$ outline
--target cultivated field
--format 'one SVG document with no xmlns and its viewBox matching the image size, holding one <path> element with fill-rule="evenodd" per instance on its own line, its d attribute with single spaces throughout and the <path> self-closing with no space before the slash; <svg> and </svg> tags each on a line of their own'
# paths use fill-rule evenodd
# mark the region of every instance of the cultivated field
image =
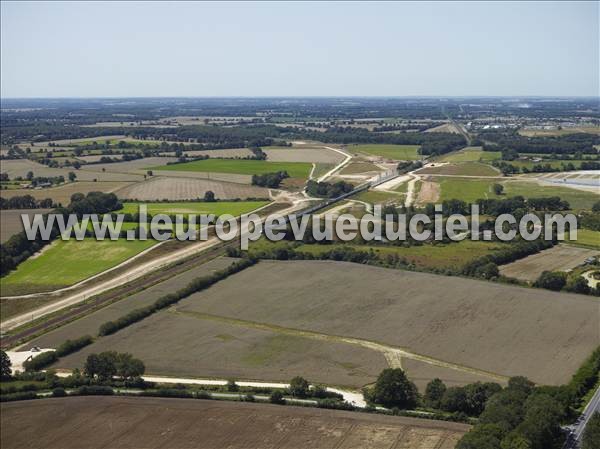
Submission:
<svg viewBox="0 0 600 449">
<path fill-rule="evenodd" d="M 16 270 L 10 273 L 2 279 L 1 288 L 2 296 L 8 296 L 38 292 L 48 291 L 71 285 L 119 264 L 157 243 L 154 239 L 145 241 L 135 240 L 129 241 L 122 239 L 115 241 L 107 240 L 99 241 L 91 238 L 87 238 L 81 241 L 73 240 L 66 241 L 58 240 L 45 247 L 39 254 L 28 259 L 19 265 Z"/>
<path fill-rule="evenodd" d="M 577 133 L 583 133 L 600 134 L 600 127 L 596 126 L 596 127 L 591 126 L 589 127 L 570 127 L 559 129 L 521 129 L 517 132 L 520 134 L 527 137 L 538 137 L 561 136 Z"/>
<path fill-rule="evenodd" d="M 2 172 L 7 172 L 11 180 L 20 175 L 24 180 L 29 171 L 33 172 L 34 176 L 49 177 L 63 176 L 67 180 L 69 172 L 74 172 L 77 176 L 77 181 L 93 181 L 94 179 L 98 181 L 134 181 L 143 179 L 142 175 L 137 175 L 119 172 L 113 168 L 102 173 L 101 168 L 103 165 L 98 164 L 88 166 L 84 166 L 79 170 L 72 168 L 51 168 L 33 161 L 25 159 L 20 159 L 16 160 L 2 160 Z M 106 166 L 111 165 L 125 164 L 121 161 L 120 163 L 106 164 Z"/>
<path fill-rule="evenodd" d="M 600 200 L 600 193 L 591 191 L 584 191 L 568 187 L 557 186 L 545 184 L 540 184 L 536 182 L 518 181 L 503 182 L 505 188 L 504 192 L 506 196 L 512 196 L 521 195 L 527 198 L 557 196 L 569 202 L 571 209 L 576 210 L 587 209 L 591 209 L 594 203 Z"/>
<path fill-rule="evenodd" d="M 152 215 L 161 214 L 165 214 L 169 215 L 176 214 L 213 214 L 217 215 L 230 214 L 236 216 L 252 211 L 269 203 L 266 201 L 220 201 L 218 202 L 167 202 L 145 203 L 147 207 L 147 212 Z M 117 212 L 127 214 L 125 213 L 133 214 L 137 213 L 139 209 L 139 203 L 127 203 Z"/>
<path fill-rule="evenodd" d="M 76 448 L 98 449 L 108 447 L 115 449 L 135 448 L 173 448 L 234 449 L 251 448 L 274 449 L 305 449 L 309 448 L 338 449 L 363 448 L 386 449 L 391 447 L 417 449 L 452 449 L 461 436 L 469 430 L 469 426 L 464 424 L 329 410 L 307 409 L 299 407 L 283 407 L 274 405 L 187 399 L 105 397 L 88 398 L 75 397 L 2 404 L 1 422 L 3 431 L 0 440 L 3 448 L 59 449 Z"/>
<path fill-rule="evenodd" d="M 122 188 L 132 185 L 132 183 L 126 182 L 120 182 L 108 181 L 104 182 L 78 181 L 73 183 L 69 183 L 56 187 L 40 189 L 22 189 L 0 190 L 0 195 L 4 198 L 10 198 L 16 196 L 30 195 L 39 200 L 47 198 L 51 198 L 55 202 L 67 206 L 70 202 L 71 196 L 75 193 L 81 193 L 86 194 L 92 191 L 98 191 L 106 193 L 114 192 Z"/>
<path fill-rule="evenodd" d="M 141 175 L 145 174 L 147 170 L 147 167 L 153 166 L 156 168 L 164 166 L 168 163 L 176 162 L 178 158 L 172 157 L 149 157 L 145 158 L 127 161 L 103 164 L 96 164 L 84 166 L 83 165 L 82 170 L 97 172 L 102 172 L 103 168 L 106 173 L 118 173 L 139 175 L 135 178 L 137 179 Z"/>
<path fill-rule="evenodd" d="M 185 200 L 189 200 L 203 198 L 205 193 L 208 191 L 214 192 L 217 199 L 222 199 L 269 198 L 269 189 L 256 186 L 234 183 L 201 179 L 183 178 L 170 178 L 162 177 L 154 177 L 146 181 L 130 185 L 116 192 L 119 198 L 128 199 L 136 199 L 141 201 L 172 200 L 170 201 Z"/>
<path fill-rule="evenodd" d="M 342 169 L 339 173 L 341 175 L 356 174 L 360 174 L 367 173 L 372 174 L 375 172 L 383 171 L 378 166 L 370 162 L 351 162 Z"/>
<path fill-rule="evenodd" d="M 253 156 L 253 153 L 247 148 L 233 148 L 231 149 L 201 150 L 193 150 L 185 151 L 184 153 L 187 157 L 191 157 L 208 156 L 212 158 L 241 158 Z M 174 152 L 169 153 L 161 153 L 161 156 L 165 155 L 168 156 L 175 156 Z"/>
<path fill-rule="evenodd" d="M 421 155 L 418 152 L 420 145 L 404 145 L 382 144 L 370 144 L 368 145 L 352 145 L 347 148 L 351 153 L 359 153 L 382 157 L 387 159 L 398 160 L 416 160 L 421 159 Z"/>
<path fill-rule="evenodd" d="M 585 229 L 578 229 L 577 234 L 577 239 L 572 241 L 566 242 L 567 243 L 580 246 L 588 247 L 600 250 L 600 231 L 596 231 Z"/>
<path fill-rule="evenodd" d="M 436 164 L 432 166 L 424 168 L 418 171 L 418 174 L 436 174 L 443 175 L 466 176 L 496 176 L 501 177 L 502 175 L 499 171 L 490 165 L 484 164 L 477 162 L 466 162 L 462 163 Z"/>
<path fill-rule="evenodd" d="M 600 251 L 596 250 L 578 247 L 571 245 L 560 244 L 551 248 L 532 255 L 500 267 L 500 273 L 503 275 L 527 281 L 535 281 L 543 271 L 568 271 L 583 263 L 588 258 L 596 255 L 600 255 Z"/>
<path fill-rule="evenodd" d="M 164 171 L 182 171 L 237 174 L 248 175 L 271 173 L 281 171 L 287 171 L 290 177 L 295 178 L 308 178 L 311 168 L 311 164 L 299 162 L 273 162 L 257 160 L 237 160 L 215 159 L 208 159 L 162 166 L 146 167 L 149 169 L 154 169 Z"/>
<path fill-rule="evenodd" d="M 23 231 L 23 227 L 21 215 L 24 214 L 28 214 L 31 220 L 35 214 L 41 214 L 49 212 L 52 209 L 20 209 L 16 210 L 0 210 L 0 242 L 3 243 L 7 241 L 11 236 Z"/>
<path fill-rule="evenodd" d="M 438 160 L 445 162 L 466 162 L 489 161 L 493 160 L 500 159 L 502 153 L 498 152 L 483 151 L 482 147 L 467 147 L 457 152 L 453 152 L 443 156 Z"/>
<path fill-rule="evenodd" d="M 299 146 L 301 147 L 284 147 L 280 148 L 272 147 L 266 147 L 262 149 L 267 155 L 267 160 L 273 162 L 294 162 L 317 163 L 336 164 L 340 162 L 344 159 L 343 155 L 335 151 L 324 148 L 306 148 Z"/>
<path fill-rule="evenodd" d="M 598 300 L 584 296 L 550 292 L 472 280 L 327 261 L 264 262 L 225 280 L 210 289 L 182 300 L 176 308 L 178 312 L 191 316 L 204 314 L 226 317 L 291 329 L 304 329 L 329 335 L 348 336 L 395 345 L 416 353 L 442 360 L 507 376 L 524 375 L 537 382 L 551 384 L 565 383 L 598 344 L 600 337 L 598 325 Z"/>
</svg>

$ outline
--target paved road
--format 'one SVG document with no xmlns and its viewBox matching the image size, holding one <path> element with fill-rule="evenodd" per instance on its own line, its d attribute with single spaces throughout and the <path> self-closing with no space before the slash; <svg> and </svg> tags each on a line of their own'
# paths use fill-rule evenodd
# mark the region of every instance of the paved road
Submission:
<svg viewBox="0 0 600 449">
<path fill-rule="evenodd" d="M 576 449 L 580 447 L 582 437 L 586 426 L 593 415 L 596 412 L 600 413 L 600 387 L 595 392 L 592 398 L 587 405 L 583 413 L 573 426 L 569 426 L 569 428 L 572 432 L 562 448 L 564 449 Z"/>
</svg>

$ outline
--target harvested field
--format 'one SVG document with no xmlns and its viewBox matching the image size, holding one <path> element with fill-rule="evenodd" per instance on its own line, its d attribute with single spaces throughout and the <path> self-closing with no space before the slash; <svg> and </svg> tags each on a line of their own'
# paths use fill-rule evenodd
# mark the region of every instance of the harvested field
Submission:
<svg viewBox="0 0 600 449">
<path fill-rule="evenodd" d="M 296 162 L 317 163 L 336 164 L 340 162 L 344 159 L 344 156 L 337 152 L 324 148 L 314 148 L 294 147 L 274 148 L 266 147 L 262 149 L 267 155 L 267 160 L 273 162 Z"/>
<path fill-rule="evenodd" d="M 395 345 L 415 353 L 506 376 L 523 375 L 539 383 L 564 384 L 600 341 L 597 299 L 579 295 L 558 293 L 480 281 L 337 262 L 321 261 L 274 262 L 264 261 L 180 302 L 176 310 L 185 313 L 201 313 L 296 329 L 304 329 L 329 335 L 348 336 Z"/>
<path fill-rule="evenodd" d="M 146 181 L 130 185 L 116 192 L 117 196 L 124 199 L 136 199 L 142 201 L 171 200 L 171 201 L 184 200 L 189 200 L 203 198 L 205 193 L 208 191 L 214 192 L 217 199 L 224 199 L 269 198 L 269 189 L 255 186 L 211 180 L 187 178 L 170 178 L 169 177 L 154 177 Z"/>
<path fill-rule="evenodd" d="M 465 176 L 494 176 L 501 177 L 502 175 L 500 171 L 489 165 L 477 162 L 464 162 L 462 163 L 452 163 L 436 165 L 424 168 L 418 171 L 417 174 L 435 174 L 442 175 Z"/>
<path fill-rule="evenodd" d="M 117 397 L 75 397 L 25 401 L 2 404 L 1 422 L 3 431 L 0 440 L 4 449 L 28 448 L 61 449 L 87 448 L 96 449 L 109 447 L 115 449 L 136 448 L 170 448 L 240 449 L 244 448 L 285 449 L 327 448 L 336 449 L 364 448 L 381 449 L 392 447 L 416 449 L 451 449 L 470 427 L 464 424 L 340 411 L 239 402 L 182 399 Z"/>
<path fill-rule="evenodd" d="M 107 136 L 89 137 L 73 139 L 66 139 L 34 143 L 34 147 L 41 146 L 48 146 L 49 142 L 58 145 L 77 145 L 90 144 L 94 142 L 102 143 L 107 141 L 118 141 L 127 139 L 125 135 L 105 135 Z"/>
<path fill-rule="evenodd" d="M 208 159 L 169 165 L 161 167 L 149 167 L 147 168 L 166 171 L 176 171 L 235 174 L 250 175 L 271 173 L 279 171 L 287 171 L 290 177 L 307 179 L 312 167 L 310 163 L 294 162 L 273 162 L 258 160 L 230 160 Z"/>
<path fill-rule="evenodd" d="M 3 243 L 7 241 L 10 237 L 23 231 L 21 215 L 25 214 L 29 215 L 31 221 L 33 214 L 41 214 L 49 212 L 52 209 L 18 209 L 16 210 L 0 210 L 0 242 Z"/>
<path fill-rule="evenodd" d="M 249 149 L 245 148 L 233 148 L 231 149 L 203 150 L 193 150 L 185 151 L 184 156 L 191 157 L 208 156 L 212 158 L 241 158 L 250 157 L 254 155 Z M 175 153 L 162 153 L 161 155 L 175 156 Z"/>
<path fill-rule="evenodd" d="M 568 271 L 582 264 L 588 258 L 600 254 L 598 250 L 584 248 L 571 245 L 560 244 L 551 248 L 499 267 L 502 275 L 528 281 L 535 281 L 543 271 Z"/>
<path fill-rule="evenodd" d="M 78 352 L 60 360 L 54 367 L 66 369 L 82 368 L 89 353 L 111 350 L 131 353 L 144 361 L 147 373 L 179 377 L 199 377 L 234 378 L 247 380 L 286 381 L 299 374 L 314 382 L 358 388 L 374 382 L 381 370 L 387 367 L 384 355 L 371 350 L 333 341 L 321 341 L 266 329 L 255 328 L 191 313 L 180 313 L 170 310 L 155 314 L 110 336 L 104 337 Z M 93 333 L 97 332 L 100 322 L 97 327 L 87 331 Z"/>
<path fill-rule="evenodd" d="M 252 176 L 248 175 L 227 173 L 203 172 L 181 171 L 167 170 L 153 170 L 153 176 L 176 177 L 198 179 L 205 179 L 209 180 L 229 182 L 231 183 L 246 184 L 250 185 L 252 181 Z"/>
<path fill-rule="evenodd" d="M 178 158 L 172 157 L 150 157 L 128 161 L 103 164 L 96 164 L 84 166 L 83 165 L 82 170 L 100 172 L 104 169 L 106 173 L 131 173 L 141 175 L 145 174 L 147 171 L 147 167 L 154 166 L 166 166 L 167 163 L 172 162 L 176 162 Z"/>
<path fill-rule="evenodd" d="M 482 147 L 479 146 L 475 147 L 466 147 L 459 151 L 450 153 L 445 155 L 440 158 L 440 161 L 449 162 L 465 162 L 488 161 L 499 159 L 501 158 L 501 152 L 497 151 L 494 152 L 490 151 L 483 151 Z"/>
<path fill-rule="evenodd" d="M 84 166 L 79 170 L 72 168 L 51 168 L 39 163 L 24 159 L 17 160 L 6 160 L 2 161 L 2 171 L 8 173 L 9 177 L 13 179 L 18 176 L 25 178 L 29 171 L 33 172 L 34 176 L 51 177 L 64 176 L 67 180 L 69 172 L 74 172 L 77 176 L 77 181 L 92 181 L 95 179 L 98 181 L 134 181 L 143 179 L 142 175 L 137 175 L 125 173 L 118 173 L 113 170 L 101 171 L 102 166 L 122 164 L 126 162 L 110 164 L 99 164 Z"/>
<path fill-rule="evenodd" d="M 39 200 L 47 198 L 51 198 L 55 203 L 59 203 L 65 206 L 69 204 L 71 196 L 75 193 L 81 193 L 86 194 L 92 191 L 100 191 L 106 193 L 114 192 L 122 188 L 132 185 L 132 183 L 126 182 L 116 182 L 110 181 L 102 182 L 78 181 L 74 183 L 69 183 L 56 187 L 41 189 L 23 189 L 1 190 L 0 195 L 4 198 L 9 198 L 16 196 L 30 195 Z"/>
<path fill-rule="evenodd" d="M 267 204 L 269 201 L 229 201 L 207 202 L 164 202 L 146 203 L 148 214 L 154 215 L 159 214 L 166 214 L 170 215 L 175 214 L 214 214 L 218 216 L 225 214 L 230 214 L 236 216 L 253 211 Z M 134 214 L 138 212 L 139 203 L 132 202 L 128 203 L 126 201 L 118 212 L 126 214 Z"/>
<path fill-rule="evenodd" d="M 378 156 L 389 159 L 396 160 L 416 160 L 421 159 L 421 155 L 418 152 L 420 145 L 405 145 L 383 144 L 368 144 L 366 145 L 352 145 L 348 147 L 348 150 L 354 153 L 360 153 L 374 156 Z"/>
</svg>

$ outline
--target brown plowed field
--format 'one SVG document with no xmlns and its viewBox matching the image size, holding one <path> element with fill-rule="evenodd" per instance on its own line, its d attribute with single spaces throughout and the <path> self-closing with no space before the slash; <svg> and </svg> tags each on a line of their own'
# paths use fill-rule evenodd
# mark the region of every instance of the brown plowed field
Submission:
<svg viewBox="0 0 600 449">
<path fill-rule="evenodd" d="M 235 449 L 250 448 L 273 449 L 357 449 L 369 448 L 452 449 L 458 440 L 471 427 L 462 424 L 420 419 L 266 404 L 187 399 L 118 397 L 73 397 L 9 403 L 1 405 L 1 445 L 3 449 L 36 448 L 52 449 L 109 448 L 113 449 L 154 448 Z"/>
<path fill-rule="evenodd" d="M 33 215 L 47 213 L 52 209 L 19 209 L 17 210 L 0 210 L 0 242 L 3 243 L 7 241 L 11 236 L 23 231 L 23 227 L 21 215 L 25 214 L 29 215 L 31 221 L 33 219 Z"/>
<path fill-rule="evenodd" d="M 128 186 L 116 192 L 119 198 L 126 199 L 136 199 L 142 201 L 169 200 L 173 201 L 182 200 L 189 200 L 203 198 L 206 191 L 213 191 L 217 199 L 224 199 L 269 198 L 269 189 L 256 186 L 203 179 L 185 178 L 156 177 L 147 181 Z"/>
</svg>

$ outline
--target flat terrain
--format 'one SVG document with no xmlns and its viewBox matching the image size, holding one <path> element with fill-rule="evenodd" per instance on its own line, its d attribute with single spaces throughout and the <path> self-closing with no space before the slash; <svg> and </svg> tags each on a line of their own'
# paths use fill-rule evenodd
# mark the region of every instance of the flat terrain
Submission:
<svg viewBox="0 0 600 449">
<path fill-rule="evenodd" d="M 224 280 L 211 288 L 181 301 L 176 308 L 180 312 L 192 316 L 205 315 L 226 317 L 294 329 L 304 329 L 329 335 L 348 336 L 396 345 L 416 353 L 507 376 L 524 375 L 539 383 L 558 384 L 565 383 L 600 341 L 600 335 L 597 299 L 578 295 L 558 293 L 473 280 L 328 261 L 264 262 Z"/>
<path fill-rule="evenodd" d="M 447 154 L 440 158 L 440 161 L 447 162 L 466 162 L 489 161 L 493 160 L 500 159 L 501 155 L 501 152 L 497 152 L 483 151 L 482 147 L 466 147 L 459 151 Z"/>
<path fill-rule="evenodd" d="M 311 168 L 311 164 L 300 162 L 273 162 L 257 160 L 239 160 L 217 159 L 209 159 L 161 166 L 149 166 L 148 169 L 155 169 L 163 171 L 179 171 L 206 172 L 210 173 L 215 172 L 247 175 L 262 174 L 283 171 L 287 171 L 290 177 L 295 178 L 308 178 Z"/>
<path fill-rule="evenodd" d="M 55 203 L 59 203 L 66 207 L 70 202 L 71 196 L 75 193 L 81 193 L 86 194 L 92 191 L 100 191 L 106 193 L 114 192 L 122 188 L 132 185 L 130 182 L 122 182 L 108 181 L 102 182 L 82 181 L 78 181 L 73 183 L 69 183 L 56 187 L 41 189 L 26 189 L 0 190 L 0 195 L 4 198 L 10 198 L 16 196 L 32 195 L 36 200 L 51 198 Z"/>
<path fill-rule="evenodd" d="M 191 157 L 208 156 L 212 158 L 239 158 L 250 157 L 254 154 L 247 148 L 232 148 L 230 149 L 200 150 L 188 150 L 184 151 L 184 156 Z M 160 155 L 175 156 L 174 151 L 169 153 L 162 153 Z"/>
<path fill-rule="evenodd" d="M 576 210 L 587 209 L 591 209 L 594 203 L 600 200 L 600 193 L 589 191 L 583 191 L 571 188 L 551 185 L 541 185 L 535 182 L 519 181 L 512 181 L 503 183 L 505 187 L 505 196 L 512 196 L 521 195 L 526 198 L 537 197 L 542 197 L 557 196 L 569 202 L 571 209 Z"/>
<path fill-rule="evenodd" d="M 128 161 L 116 162 L 104 164 L 93 164 L 85 166 L 82 166 L 82 170 L 93 172 L 101 172 L 112 174 L 128 174 L 135 175 L 136 179 L 139 179 L 141 175 L 146 174 L 147 168 L 151 166 L 158 167 L 166 166 L 166 164 L 176 162 L 178 158 L 174 157 L 146 157 L 148 158 L 137 159 Z"/>
<path fill-rule="evenodd" d="M 404 145 L 382 144 L 369 144 L 367 145 L 352 145 L 347 148 L 350 152 L 366 154 L 374 156 L 380 156 L 387 159 L 398 160 L 417 160 L 421 159 L 421 155 L 418 152 L 420 145 Z"/>
<path fill-rule="evenodd" d="M 212 191 L 217 199 L 226 199 L 269 198 L 269 189 L 260 187 L 235 183 L 202 179 L 184 178 L 172 178 L 162 177 L 154 177 L 146 181 L 130 185 L 121 189 L 116 192 L 119 198 L 126 199 L 133 199 L 143 201 L 172 200 L 170 201 L 185 200 L 190 200 L 202 198 L 207 191 Z"/>
<path fill-rule="evenodd" d="M 37 345 L 44 347 L 56 347 L 67 339 L 86 334 L 96 334 L 100 325 L 107 321 L 116 319 L 137 308 L 146 306 L 151 304 L 163 295 L 170 293 L 188 284 L 197 277 L 206 276 L 218 270 L 225 268 L 237 259 L 223 257 L 219 257 L 208 262 L 200 264 L 178 275 L 157 284 L 149 286 L 143 290 L 130 295 L 91 314 L 63 326 L 46 334 L 35 340 L 27 348 Z M 7 300 L 2 303 L 3 310 L 13 306 L 9 303 L 19 300 Z"/>
<path fill-rule="evenodd" d="M 418 171 L 418 174 L 436 174 L 443 175 L 466 176 L 502 176 L 502 174 L 496 169 L 490 165 L 485 164 L 478 162 L 465 162 L 461 163 L 452 163 L 427 167 Z"/>
<path fill-rule="evenodd" d="M 344 449 L 357 448 L 386 449 L 391 447 L 417 449 L 452 449 L 462 435 L 470 429 L 464 424 L 309 408 L 280 406 L 265 404 L 183 399 L 119 397 L 75 397 L 1 404 L 1 422 L 2 426 L 1 443 L 4 449 L 36 448 L 53 449 L 91 449 L 169 448 L 242 449 L 250 448 L 273 449 Z"/>
<path fill-rule="evenodd" d="M 0 210 L 0 242 L 3 243 L 7 241 L 11 236 L 23 231 L 22 214 L 26 214 L 32 219 L 33 215 L 47 213 L 52 209 L 19 209 L 17 210 Z"/>
<path fill-rule="evenodd" d="M 267 161 L 274 162 L 294 162 L 317 163 L 336 164 L 340 162 L 344 159 L 343 155 L 335 151 L 330 150 L 326 148 L 305 148 L 301 146 L 299 147 L 264 147 L 263 150 L 267 155 Z"/>
<path fill-rule="evenodd" d="M 269 203 L 266 201 L 229 201 L 207 202 L 191 202 L 166 202 L 144 203 L 147 207 L 148 213 L 152 215 L 161 214 L 165 214 L 169 215 L 174 214 L 213 214 L 217 215 L 230 214 L 236 216 L 252 211 Z M 129 202 L 125 202 L 122 209 L 117 212 L 127 214 L 125 213 L 133 214 L 138 212 L 140 203 Z"/>
<path fill-rule="evenodd" d="M 600 231 L 595 231 L 587 229 L 578 229 L 577 234 L 577 239 L 566 243 L 587 247 L 600 250 Z"/>
<path fill-rule="evenodd" d="M 527 137 L 538 137 L 561 136 L 577 133 L 583 133 L 600 134 L 600 127 L 567 127 L 560 129 L 521 129 L 517 132 L 520 134 Z"/>
<path fill-rule="evenodd" d="M 81 241 L 73 240 L 66 241 L 58 240 L 50 244 L 37 256 L 31 257 L 19 265 L 16 270 L 10 273 L 2 279 L 2 296 L 8 296 L 52 290 L 74 284 L 93 275 L 115 266 L 157 243 L 154 239 L 145 241 L 135 240 L 129 241 L 122 239 L 117 241 L 107 240 L 99 241 L 91 238 L 87 238 Z"/>
<path fill-rule="evenodd" d="M 551 248 L 529 256 L 506 265 L 500 267 L 501 274 L 507 276 L 527 281 L 535 281 L 543 271 L 568 271 L 583 263 L 588 258 L 596 255 L 600 255 L 600 251 L 592 249 L 583 248 L 570 245 L 559 244 Z"/>
<path fill-rule="evenodd" d="M 2 160 L 2 172 L 8 173 L 9 177 L 13 179 L 18 176 L 25 178 L 29 171 L 33 172 L 34 176 L 51 177 L 63 176 L 68 180 L 68 172 L 74 172 L 77 176 L 77 180 L 82 181 L 92 181 L 95 179 L 98 181 L 134 181 L 144 179 L 140 173 L 139 175 L 117 171 L 114 166 L 127 163 L 125 162 L 119 162 L 112 164 L 96 164 L 87 166 L 83 165 L 81 169 L 77 170 L 71 167 L 65 168 L 51 168 L 45 165 L 26 159 L 20 159 L 16 160 Z M 101 169 L 103 165 L 112 166 L 103 173 Z"/>
</svg>

